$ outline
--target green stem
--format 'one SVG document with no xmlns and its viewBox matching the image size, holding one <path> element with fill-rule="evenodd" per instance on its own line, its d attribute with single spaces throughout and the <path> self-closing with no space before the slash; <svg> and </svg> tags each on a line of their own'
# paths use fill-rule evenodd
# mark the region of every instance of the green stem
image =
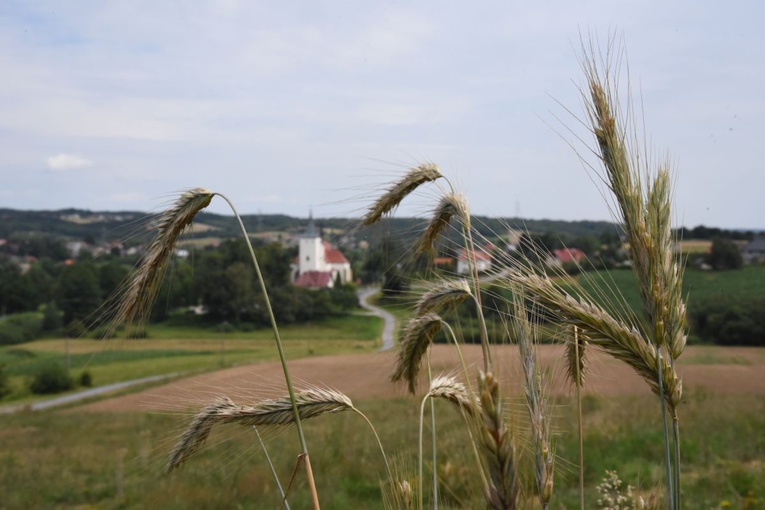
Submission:
<svg viewBox="0 0 765 510">
<path fill-rule="evenodd" d="M 453 329 L 447 322 L 443 321 L 441 325 L 445 327 L 455 346 L 462 368 L 466 386 L 473 402 L 478 402 L 478 396 L 474 391 L 470 379 L 470 375 L 465 361 Z M 472 429 L 469 423 L 467 423 L 467 417 L 463 411 L 463 417 L 468 425 L 466 428 L 474 454 L 479 473 L 484 487 L 488 489 L 488 483 L 480 455 L 477 448 L 477 443 L 473 436 Z M 478 406 L 475 404 L 476 413 L 478 413 Z"/>
<path fill-rule="evenodd" d="M 391 484 L 396 483 L 392 472 L 380 438 L 375 428 L 372 423 L 366 415 L 355 407 L 352 407 L 352 410 L 358 414 L 364 419 L 371 429 L 374 435 L 379 447 L 385 464 L 387 475 Z"/>
<path fill-rule="evenodd" d="M 432 455 L 433 466 L 432 471 L 433 499 L 433 509 L 437 510 L 438 506 L 438 495 L 437 464 L 436 435 L 435 412 L 435 403 L 433 398 L 430 399 L 431 421 Z M 428 377 L 429 381 L 432 381 L 432 376 L 430 358 L 430 353 L 428 350 L 428 361 L 427 365 L 428 371 Z"/>
<path fill-rule="evenodd" d="M 672 468 L 670 453 L 670 443 L 666 412 L 666 404 L 665 400 L 661 367 L 661 363 L 662 359 L 660 347 L 655 344 L 655 348 L 657 363 L 657 376 L 659 388 L 659 395 L 662 413 L 662 420 L 664 439 L 665 465 L 665 473 L 667 485 L 668 505 L 669 510 L 678 510 L 674 496 Z"/>
<path fill-rule="evenodd" d="M 484 362 L 484 370 L 487 374 L 492 371 L 492 360 L 489 345 L 488 333 L 484 315 L 483 314 L 480 284 L 477 267 L 477 263 L 471 225 L 470 224 L 470 218 L 466 219 L 467 225 L 463 226 L 463 231 L 466 241 L 468 254 L 468 258 L 472 271 L 472 275 L 477 313 L 481 338 L 482 351 Z"/>
<path fill-rule="evenodd" d="M 580 506 L 580 510 L 584 510 L 585 506 L 584 489 L 584 457 L 583 434 L 583 421 L 581 391 L 581 378 L 579 358 L 579 349 L 578 328 L 574 325 L 575 360 L 576 358 L 576 382 L 575 380 L 578 417 L 579 461 L 579 484 Z"/>
<path fill-rule="evenodd" d="M 681 497 L 680 490 L 680 479 L 681 475 L 680 458 L 680 440 L 679 419 L 676 410 L 673 410 L 672 416 L 673 424 L 673 436 L 675 454 L 674 463 L 674 477 L 675 500 L 677 509 L 680 510 L 680 501 Z"/>
<path fill-rule="evenodd" d="M 263 451 L 273 477 L 277 486 L 281 499 L 286 510 L 290 510 L 290 507 L 287 501 L 286 495 L 280 482 L 274 466 L 269 455 L 265 444 L 262 439 L 256 426 L 252 427 L 255 432 L 260 444 Z"/>
<path fill-rule="evenodd" d="M 246 242 L 258 279 L 262 293 L 263 293 L 267 311 L 276 343 L 289 396 L 291 401 L 302 452 L 303 454 L 308 455 L 308 450 L 293 387 L 288 368 L 284 351 L 277 324 L 265 283 L 253 248 L 242 220 L 233 203 L 225 195 L 217 194 L 228 203 L 238 221 Z"/>
</svg>

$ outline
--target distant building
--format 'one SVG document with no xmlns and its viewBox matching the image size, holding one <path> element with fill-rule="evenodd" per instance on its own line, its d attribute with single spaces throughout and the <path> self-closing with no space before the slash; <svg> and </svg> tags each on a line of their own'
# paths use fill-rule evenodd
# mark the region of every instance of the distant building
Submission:
<svg viewBox="0 0 765 510">
<path fill-rule="evenodd" d="M 765 261 L 765 237 L 757 237 L 745 245 L 741 250 L 741 255 L 745 262 L 750 263 L 757 263 Z"/>
<path fill-rule="evenodd" d="M 352 281 L 352 273 L 350 263 L 340 251 L 323 239 L 315 227 L 312 216 L 305 232 L 299 237 L 299 254 L 292 266 L 292 277 L 294 285 L 307 288 L 332 288 L 338 279 L 342 285 Z"/>
<path fill-rule="evenodd" d="M 551 255 L 547 260 L 547 264 L 551 266 L 556 265 L 560 265 L 570 263 L 580 263 L 586 256 L 584 252 L 577 248 L 565 248 L 553 250 Z"/>
<path fill-rule="evenodd" d="M 475 252 L 475 261 L 477 272 L 486 272 L 492 269 L 492 253 L 494 249 L 493 245 L 490 243 L 478 248 Z M 468 274 L 470 270 L 470 258 L 466 249 L 462 248 L 458 251 L 456 272 L 459 274 Z"/>
</svg>

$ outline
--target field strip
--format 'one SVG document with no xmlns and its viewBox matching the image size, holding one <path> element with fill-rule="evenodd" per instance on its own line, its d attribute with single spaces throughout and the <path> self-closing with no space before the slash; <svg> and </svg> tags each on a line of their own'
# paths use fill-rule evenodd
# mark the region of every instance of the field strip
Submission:
<svg viewBox="0 0 765 510">
<path fill-rule="evenodd" d="M 135 393 L 80 406 L 77 410 L 106 411 L 181 411 L 198 408 L 221 394 L 243 403 L 279 395 L 284 392 L 280 364 L 276 362 L 263 362 L 194 376 Z M 391 383 L 389 379 L 396 357 L 395 351 L 302 358 L 290 361 L 291 374 L 299 386 L 317 385 L 331 387 L 345 393 L 353 399 L 404 397 L 406 393 L 403 385 Z M 683 378 L 684 392 L 688 395 L 698 392 L 725 394 L 742 393 L 765 394 L 765 348 L 727 348 L 692 346 L 683 355 L 689 362 L 685 365 L 681 359 L 679 371 Z M 585 389 L 586 394 L 609 396 L 648 394 L 647 386 L 629 367 L 599 352 L 590 351 L 590 370 Z M 506 387 L 506 395 L 521 397 L 517 348 L 513 346 L 497 346 L 494 352 L 495 364 Z M 541 364 L 552 368 L 555 377 L 549 388 L 551 396 L 571 396 L 571 391 L 563 377 L 563 347 L 546 345 L 538 347 Z M 446 345 L 436 345 L 432 351 L 434 374 L 445 372 L 457 373 L 458 363 L 454 348 Z M 479 367 L 480 349 L 477 345 L 462 346 L 468 366 Z"/>
</svg>

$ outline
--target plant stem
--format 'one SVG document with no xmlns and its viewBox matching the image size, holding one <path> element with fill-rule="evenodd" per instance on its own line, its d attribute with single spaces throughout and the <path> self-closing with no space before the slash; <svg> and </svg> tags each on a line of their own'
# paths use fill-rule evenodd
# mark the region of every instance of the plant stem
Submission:
<svg viewBox="0 0 765 510">
<path fill-rule="evenodd" d="M 256 426 L 252 427 L 255 432 L 265 456 L 266 459 L 273 477 L 275 481 L 284 506 L 286 510 L 290 510 L 290 507 L 287 501 L 286 496 L 277 474 L 267 450 L 266 446 L 262 439 Z"/>
<path fill-rule="evenodd" d="M 354 407 L 351 409 L 358 414 L 364 419 L 371 429 L 375 437 L 379 447 L 385 464 L 387 475 L 391 484 L 395 483 L 395 480 L 385 453 L 382 443 L 378 434 L 375 428 L 372 423 L 366 415 L 356 408 Z"/>
<path fill-rule="evenodd" d="M 218 194 L 222 198 L 228 203 L 238 221 L 246 242 L 256 273 L 264 299 L 277 346 L 278 351 L 287 388 L 292 405 L 295 421 L 296 429 L 297 429 L 302 452 L 305 456 L 306 472 L 315 510 L 320 509 L 308 453 L 308 448 L 306 442 L 294 391 L 289 372 L 284 351 L 277 324 L 265 283 L 253 248 L 242 220 L 233 203 L 224 195 Z"/>
<path fill-rule="evenodd" d="M 666 404 L 664 396 L 663 379 L 661 369 L 661 350 L 658 344 L 654 344 L 655 348 L 657 363 L 657 371 L 659 390 L 659 396 L 662 413 L 662 420 L 664 439 L 665 465 L 665 473 L 667 485 L 668 503 L 669 510 L 678 510 L 674 497 L 672 468 L 670 454 L 670 443 L 666 412 Z"/>
<path fill-rule="evenodd" d="M 584 458 L 583 435 L 583 419 L 582 410 L 581 387 L 581 378 L 579 358 L 579 349 L 578 328 L 574 325 L 574 338 L 576 366 L 576 379 L 575 383 L 578 417 L 579 462 L 579 484 L 580 506 L 580 510 L 584 510 L 585 506 L 584 489 Z"/>
<path fill-rule="evenodd" d="M 479 324 L 479 329 L 481 337 L 482 352 L 484 361 L 484 371 L 487 373 L 492 371 L 492 360 L 489 345 L 488 333 L 484 315 L 483 316 L 481 293 L 479 277 L 477 267 L 475 249 L 470 222 L 470 218 L 466 219 L 467 223 L 463 228 L 463 235 L 466 241 L 466 248 L 468 252 L 468 259 L 471 270 L 474 287 L 474 298 L 476 305 Z"/>
<path fill-rule="evenodd" d="M 674 483 L 676 508 L 680 510 L 680 501 L 681 497 L 680 490 L 680 479 L 681 475 L 680 458 L 680 454 L 681 450 L 680 445 L 680 440 L 679 419 L 676 410 L 673 409 L 672 415 L 673 423 L 673 437 L 675 453 L 674 463 L 675 485 Z"/>
<path fill-rule="evenodd" d="M 438 510 L 438 490 L 437 467 L 436 433 L 435 414 L 435 403 L 433 398 L 430 398 L 431 422 L 432 452 L 432 459 L 433 463 L 432 474 L 433 496 L 433 509 Z M 432 376 L 430 358 L 430 351 L 428 351 L 428 377 L 429 381 L 432 381 Z"/>
</svg>

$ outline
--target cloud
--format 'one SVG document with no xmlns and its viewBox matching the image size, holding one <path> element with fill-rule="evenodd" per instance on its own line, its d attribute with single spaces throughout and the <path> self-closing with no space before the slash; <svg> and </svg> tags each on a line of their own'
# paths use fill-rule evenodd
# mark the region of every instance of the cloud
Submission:
<svg viewBox="0 0 765 510">
<path fill-rule="evenodd" d="M 92 166 L 93 162 L 76 154 L 71 154 L 61 153 L 57 155 L 49 157 L 46 160 L 49 169 L 56 171 L 61 171 Z"/>
</svg>

